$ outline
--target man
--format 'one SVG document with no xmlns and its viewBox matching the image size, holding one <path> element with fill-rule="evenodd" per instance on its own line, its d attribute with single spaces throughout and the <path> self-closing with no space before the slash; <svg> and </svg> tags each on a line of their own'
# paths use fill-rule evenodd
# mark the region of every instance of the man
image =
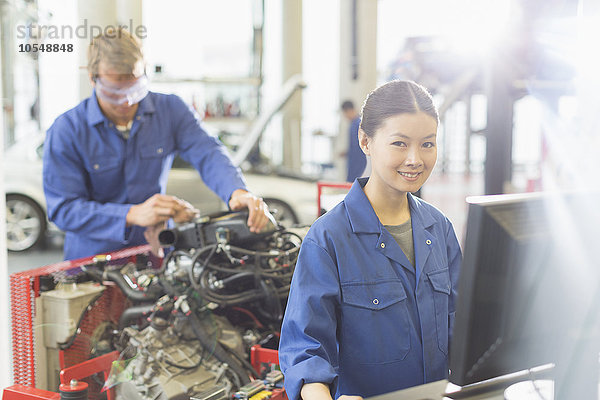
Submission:
<svg viewBox="0 0 600 400">
<path fill-rule="evenodd" d="M 361 121 L 359 113 L 356 110 L 352 101 L 347 100 L 342 103 L 341 107 L 343 115 L 350 121 L 347 158 L 347 182 L 353 182 L 358 177 L 362 177 L 366 166 L 366 157 L 360 148 L 358 140 L 358 133 Z"/>
<path fill-rule="evenodd" d="M 165 195 L 168 174 L 174 157 L 177 153 L 198 170 L 206 184 L 233 210 L 249 209 L 248 225 L 255 233 L 265 226 L 269 218 L 267 207 L 261 199 L 249 193 L 239 169 L 233 166 L 223 145 L 204 131 L 195 116 L 178 96 L 148 92 L 142 50 L 136 39 L 124 29 L 108 31 L 92 40 L 88 49 L 88 70 L 91 83 L 94 88 L 92 95 L 77 106 L 58 117 L 47 133 L 44 149 L 44 161 L 43 178 L 49 219 L 66 232 L 64 255 L 65 259 L 79 258 L 146 243 L 144 236 L 146 229 L 153 232 L 172 218 L 177 222 L 190 221 L 196 212 L 189 204 L 173 196 Z"/>
</svg>

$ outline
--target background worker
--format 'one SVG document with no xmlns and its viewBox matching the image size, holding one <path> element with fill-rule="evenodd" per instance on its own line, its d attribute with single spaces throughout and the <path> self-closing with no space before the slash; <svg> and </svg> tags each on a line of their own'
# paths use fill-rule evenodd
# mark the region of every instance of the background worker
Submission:
<svg viewBox="0 0 600 400">
<path fill-rule="evenodd" d="M 353 182 L 357 177 L 362 177 L 366 166 L 366 158 L 359 145 L 358 138 L 358 134 L 360 123 L 360 116 L 352 101 L 346 99 L 341 106 L 342 112 L 344 116 L 350 123 L 348 131 L 348 150 L 346 154 L 347 158 L 347 167 L 346 182 Z"/>
<path fill-rule="evenodd" d="M 156 229 L 173 217 L 178 222 L 191 220 L 196 212 L 189 204 L 173 196 L 165 195 L 168 175 L 174 157 L 178 154 L 198 170 L 206 184 L 233 210 L 249 209 L 248 225 L 255 233 L 265 226 L 269 218 L 266 204 L 247 190 L 242 174 L 232 163 L 223 145 L 204 131 L 196 117 L 178 96 L 149 92 L 144 61 L 140 45 L 130 33 L 121 28 L 109 30 L 91 40 L 88 50 L 88 73 L 94 90 L 91 96 L 72 109 L 59 116 L 49 129 L 45 140 L 43 178 L 49 219 L 65 232 L 64 259 L 84 257 L 146 243 L 144 235 L 146 228 Z"/>
</svg>

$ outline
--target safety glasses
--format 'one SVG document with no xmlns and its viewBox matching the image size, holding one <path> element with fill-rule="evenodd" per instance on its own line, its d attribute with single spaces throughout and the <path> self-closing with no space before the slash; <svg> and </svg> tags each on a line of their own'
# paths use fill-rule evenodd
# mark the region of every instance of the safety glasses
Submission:
<svg viewBox="0 0 600 400">
<path fill-rule="evenodd" d="M 130 106 L 140 102 L 148 94 L 148 78 L 144 75 L 137 79 L 134 83 L 124 87 L 117 87 L 106 85 L 99 76 L 95 81 L 96 85 L 96 95 L 103 100 L 115 105 L 119 105 L 127 103 Z"/>
</svg>

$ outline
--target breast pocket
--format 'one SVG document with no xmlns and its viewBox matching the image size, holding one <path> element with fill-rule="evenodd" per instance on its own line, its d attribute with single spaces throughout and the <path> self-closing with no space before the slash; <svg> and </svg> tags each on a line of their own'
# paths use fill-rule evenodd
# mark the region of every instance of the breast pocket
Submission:
<svg viewBox="0 0 600 400">
<path fill-rule="evenodd" d="M 88 172 L 90 177 L 94 199 L 103 202 L 113 200 L 113 197 L 117 192 L 122 190 L 120 184 L 123 180 L 121 168 L 121 161 L 118 157 L 112 156 L 98 156 L 90 159 L 90 163 L 88 167 Z"/>
<path fill-rule="evenodd" d="M 448 343 L 449 321 L 450 316 L 449 311 L 449 298 L 451 291 L 451 287 L 449 274 L 449 270 L 447 268 L 442 270 L 432 271 L 427 274 L 432 286 L 434 302 L 436 326 L 439 349 L 445 354 L 447 355 L 448 351 Z"/>
<path fill-rule="evenodd" d="M 172 160 L 172 154 L 174 150 L 174 146 L 171 143 L 151 143 L 140 147 L 140 157 L 141 163 L 140 167 L 143 171 L 143 177 L 152 182 L 155 183 L 157 180 L 165 170 L 165 163 L 168 160 Z"/>
<path fill-rule="evenodd" d="M 363 364 L 377 364 L 402 360 L 406 357 L 410 349 L 410 328 L 407 307 L 407 296 L 402 283 L 398 280 L 391 281 L 380 281 L 372 283 L 354 283 L 342 284 L 342 300 L 340 340 L 340 357 L 352 362 Z"/>
</svg>

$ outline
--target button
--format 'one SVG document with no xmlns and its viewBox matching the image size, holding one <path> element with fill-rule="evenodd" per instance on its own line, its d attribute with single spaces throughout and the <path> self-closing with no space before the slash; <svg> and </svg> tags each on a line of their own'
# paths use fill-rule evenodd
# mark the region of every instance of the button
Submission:
<svg viewBox="0 0 600 400">
<path fill-rule="evenodd" d="M 432 241 L 431 243 L 431 240 L 427 239 L 429 240 L 426 240 L 426 244 L 428 245 L 431 245 Z"/>
<path fill-rule="evenodd" d="M 136 119 L 137 120 L 139 121 L 141 118 L 140 116 L 137 116 Z"/>
<path fill-rule="evenodd" d="M 381 244 L 381 248 L 385 248 L 385 243 L 382 242 Z"/>
<path fill-rule="evenodd" d="M 157 151 L 158 154 L 162 154 L 164 150 L 163 150 L 162 146 L 161 148 L 158 148 Z"/>
<path fill-rule="evenodd" d="M 100 166 L 98 165 L 100 164 L 94 164 L 93 168 L 96 170 L 98 170 Z"/>
<path fill-rule="evenodd" d="M 373 298 L 373 303 L 374 305 L 378 305 L 379 303 L 379 301 L 376 297 L 374 300 Z"/>
</svg>

